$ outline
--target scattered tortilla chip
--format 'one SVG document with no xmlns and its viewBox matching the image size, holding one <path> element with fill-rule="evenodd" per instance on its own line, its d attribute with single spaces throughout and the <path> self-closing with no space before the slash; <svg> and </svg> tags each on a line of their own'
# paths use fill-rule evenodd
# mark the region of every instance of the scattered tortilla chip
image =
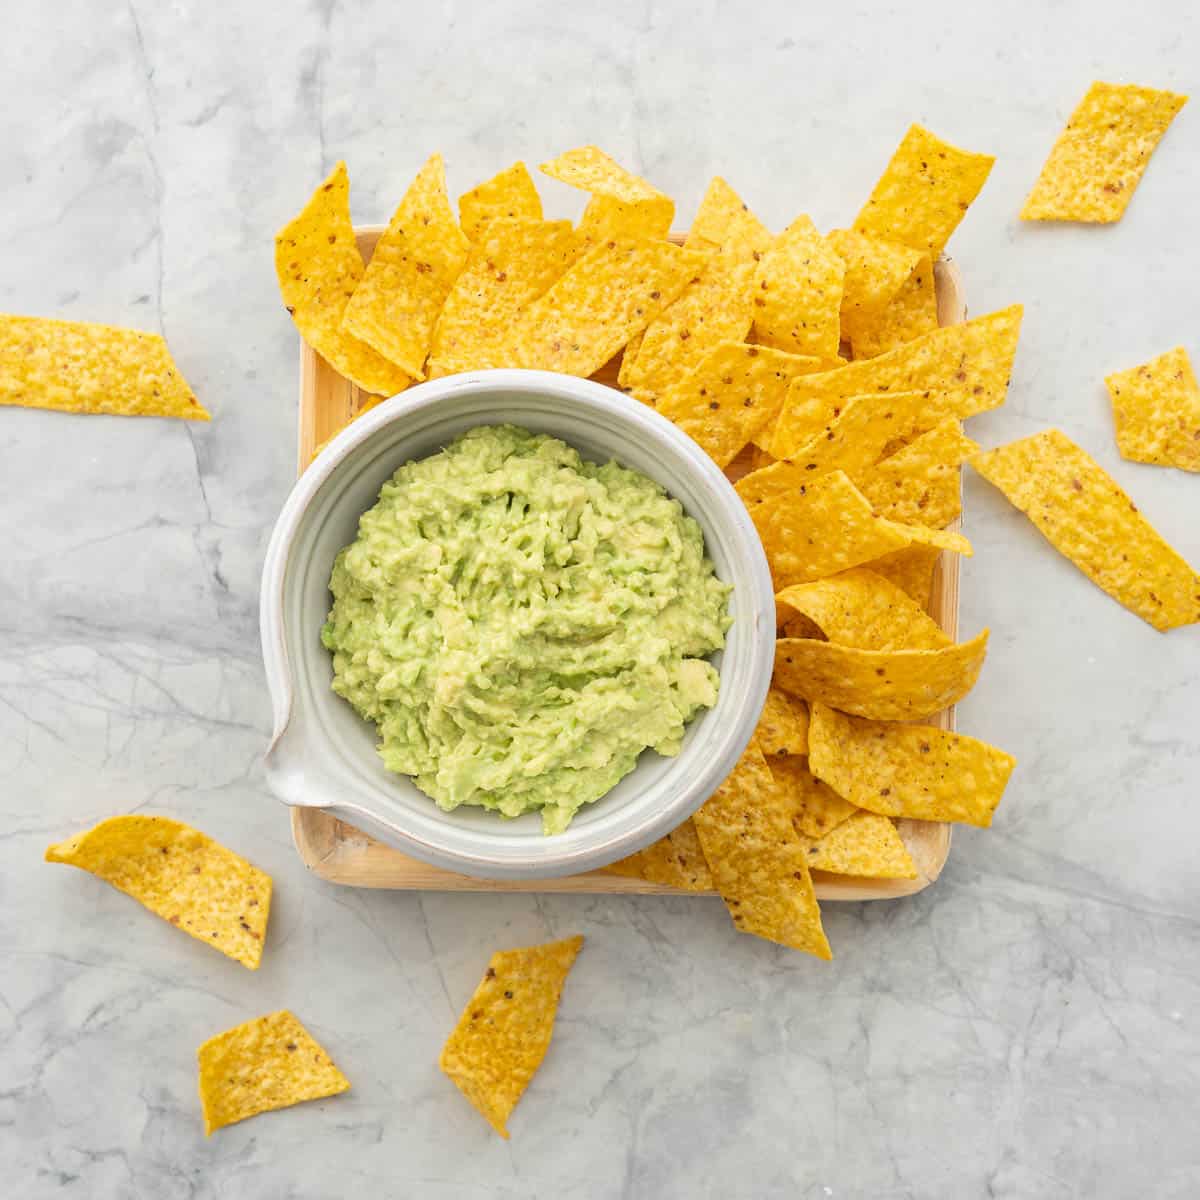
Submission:
<svg viewBox="0 0 1200 1200">
<path fill-rule="evenodd" d="M 872 571 L 893 583 L 927 610 L 930 602 L 934 572 L 941 552 L 937 546 L 915 544 L 870 562 L 866 566 Z"/>
<path fill-rule="evenodd" d="M 1112 400 L 1117 444 L 1122 456 L 1128 460 L 1175 467 L 1194 472 L 1200 471 L 1200 391 L 1185 348 L 1177 347 L 1143 365 L 1107 376 L 1106 383 Z"/>
<path fill-rule="evenodd" d="M 831 371 L 800 377 L 793 382 L 767 449 L 777 458 L 786 458 L 819 434 L 854 397 L 884 392 L 930 392 L 926 418 L 929 427 L 949 416 L 962 418 L 997 407 L 1004 401 L 1017 345 L 1022 314 L 1021 305 L 1017 305 L 964 323 L 944 327 L 877 357 L 854 362 Z"/>
<path fill-rule="evenodd" d="M 281 1010 L 229 1029 L 201 1044 L 197 1053 L 199 1069 L 199 1089 L 207 1134 L 261 1113 L 285 1108 L 306 1101 L 329 1097 L 349 1090 L 351 1085 L 319 1044 L 290 1011 Z"/>
<path fill-rule="evenodd" d="M 882 516 L 904 523 L 919 523 L 941 529 L 961 514 L 961 463 L 980 447 L 964 434 L 960 422 L 955 418 L 948 418 L 877 464 L 860 483 L 861 490 Z"/>
<path fill-rule="evenodd" d="M 870 812 L 857 812 L 822 838 L 809 844 L 807 850 L 810 869 L 837 874 L 879 878 L 913 879 L 917 877 L 916 868 L 893 822 L 886 817 Z"/>
<path fill-rule="evenodd" d="M 1158 143 L 1187 98 L 1183 95 L 1136 86 L 1094 82 L 1060 134 L 1020 215 L 1022 219 L 1108 223 L 1120 220 Z"/>
<path fill-rule="evenodd" d="M 911 125 L 854 224 L 856 230 L 918 249 L 935 261 L 984 184 L 995 160 L 993 156 L 968 152 L 948 144 L 918 125 Z"/>
<path fill-rule="evenodd" d="M 487 224 L 496 218 L 533 220 L 540 221 L 543 216 L 542 204 L 534 183 L 524 162 L 519 161 L 459 197 L 460 224 L 464 233 L 472 242 L 477 241 Z"/>
<path fill-rule="evenodd" d="M 612 238 L 641 237 L 664 238 L 669 232 L 674 215 L 674 202 L 645 180 L 627 171 L 596 146 L 584 146 L 566 152 L 555 159 L 541 165 L 540 171 L 570 186 L 592 193 L 592 197 L 579 223 L 578 234 L 588 241 L 594 243 Z"/>
<path fill-rule="evenodd" d="M 315 191 L 304 209 L 275 236 L 275 265 L 282 297 L 302 338 L 341 375 L 369 393 L 388 396 L 403 390 L 412 379 L 398 366 L 341 327 L 345 311 L 365 272 L 349 212 L 349 180 L 344 162 L 339 162 L 325 182 Z"/>
<path fill-rule="evenodd" d="M 1200 576 L 1154 530 L 1123 490 L 1085 452 L 1058 430 L 1050 430 L 968 458 L 969 465 L 996 487 L 1037 526 L 1047 540 L 1112 597 L 1161 632 L 1200 620 Z"/>
<path fill-rule="evenodd" d="M 630 238 L 592 246 L 548 291 L 525 308 L 508 333 L 509 364 L 588 377 L 612 358 L 623 345 L 667 307 L 694 276 L 700 261 L 695 254 L 667 242 Z"/>
<path fill-rule="evenodd" d="M 801 613 L 815 624 L 829 641 L 870 650 L 937 649 L 951 644 L 951 640 L 911 597 L 897 586 L 869 569 L 858 567 L 827 578 L 786 588 L 776 594 L 777 618 L 784 624 L 790 613 Z"/>
<path fill-rule="evenodd" d="M 204 834 L 177 821 L 161 817 L 132 815 L 107 818 L 85 833 L 46 848 L 45 861 L 76 866 L 109 883 L 173 925 L 252 970 L 260 965 L 273 891 L 271 877 Z"/>
<path fill-rule="evenodd" d="M 759 343 L 794 353 L 832 359 L 838 356 L 840 341 L 840 317 L 846 268 L 841 258 L 827 245 L 808 216 L 801 215 L 761 254 L 753 279 L 753 313 L 755 337 Z"/>
<path fill-rule="evenodd" d="M 693 817 L 717 889 L 725 902 L 736 929 L 828 959 L 832 957 L 821 923 L 820 914 L 806 860 L 806 852 L 792 824 L 789 805 L 780 794 L 760 749 L 752 742 L 730 776 Z"/>
<path fill-rule="evenodd" d="M 842 334 L 848 340 L 853 341 L 856 333 L 872 319 L 877 319 L 910 279 L 922 258 L 921 252 L 900 244 L 854 230 L 832 230 L 824 239 L 845 264 L 844 294 L 841 309 Z"/>
<path fill-rule="evenodd" d="M 777 790 L 784 799 L 794 827 L 799 836 L 804 839 L 820 839 L 857 813 L 858 809 L 811 773 L 807 758 L 788 756 L 770 759 L 770 766 Z"/>
<path fill-rule="evenodd" d="M 700 362 L 696 368 L 660 396 L 656 409 L 690 435 L 721 468 L 727 467 L 758 431 L 778 415 L 791 380 L 800 374 L 821 368 L 821 360 L 736 341 L 715 346 Z"/>
<path fill-rule="evenodd" d="M 0 314 L 0 404 L 82 413 L 172 417 L 195 420 L 211 420 L 210 415 L 199 403 L 173 360 L 164 339 L 156 334 L 99 324 Z"/>
<path fill-rule="evenodd" d="M 809 765 L 813 773 L 862 808 L 890 817 L 959 822 L 988 827 L 1016 762 L 1012 756 L 981 741 L 931 726 L 911 725 L 857 719 L 817 703 L 812 706 Z"/>
<path fill-rule="evenodd" d="M 428 372 L 430 379 L 457 372 L 510 365 L 509 332 L 523 310 L 566 273 L 583 245 L 568 222 L 494 218 L 477 234 L 465 266 L 448 294 L 434 330 L 429 353 Z"/>
<path fill-rule="evenodd" d="M 775 686 L 771 685 L 754 736 L 755 740 L 764 754 L 769 758 L 779 755 L 807 755 L 808 706 L 804 701 L 792 696 Z"/>
<path fill-rule="evenodd" d="M 415 379 L 424 379 L 424 366 L 436 323 L 444 301 L 465 264 L 470 244 L 454 217 L 447 193 L 442 157 L 434 153 L 420 170 L 378 241 L 358 287 L 354 291 L 342 320 L 342 330 L 362 340 Z"/>
<path fill-rule="evenodd" d="M 556 1013 L 566 979 L 584 940 L 578 936 L 532 947 L 495 952 L 486 971 L 438 1058 L 440 1067 L 501 1137 L 508 1138 L 507 1120 L 546 1055 L 551 1042 Z"/>
<path fill-rule="evenodd" d="M 865 315 L 853 322 L 853 330 L 849 334 L 855 361 L 875 357 L 933 331 L 939 327 L 935 274 L 930 257 L 924 254 L 913 271 L 891 301 L 879 312 Z"/>
<path fill-rule="evenodd" d="M 780 639 L 776 644 L 774 679 L 777 685 L 811 703 L 820 702 L 859 716 L 886 721 L 913 720 L 931 716 L 963 698 L 975 684 L 985 659 L 988 633 L 986 629 L 971 641 L 934 650 L 873 651 L 808 639 Z"/>
<path fill-rule="evenodd" d="M 689 891 L 713 891 L 713 880 L 693 822 L 690 818 L 670 833 L 642 851 L 611 864 L 607 870 L 615 874 L 644 880 Z"/>
</svg>

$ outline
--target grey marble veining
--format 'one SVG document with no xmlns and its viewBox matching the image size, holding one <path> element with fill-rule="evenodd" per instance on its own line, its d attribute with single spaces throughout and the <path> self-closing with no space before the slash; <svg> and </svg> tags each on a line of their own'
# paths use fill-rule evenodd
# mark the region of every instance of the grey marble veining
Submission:
<svg viewBox="0 0 1200 1200">
<path fill-rule="evenodd" d="M 875 4 L 555 3 L 224 3 L 70 0 L 7 7 L 0 60 L 0 309 L 160 328 L 215 420 L 207 427 L 0 410 L 0 1191 L 14 1197 L 557 1197 L 1188 1197 L 1200 1194 L 1200 733 L 1200 628 L 1160 636 L 1096 591 L 978 479 L 967 480 L 968 528 L 977 552 L 964 569 L 963 630 L 992 627 L 992 654 L 959 726 L 1011 749 L 1021 762 L 992 832 L 960 830 L 941 883 L 908 902 L 827 908 L 830 966 L 734 934 L 717 901 L 385 894 L 334 889 L 305 876 L 258 766 L 269 724 L 255 631 L 257 575 L 269 527 L 293 477 L 297 341 L 276 297 L 270 237 L 338 156 L 349 159 L 357 219 L 383 220 L 428 151 L 442 149 L 456 191 L 512 161 L 595 140 L 675 195 L 686 223 L 711 172 L 722 171 L 773 227 L 807 210 L 823 229 L 850 219 L 910 119 L 1000 160 L 953 245 L 975 314 L 1023 300 L 1027 315 L 1008 407 L 972 423 L 985 445 L 1057 424 L 1095 454 L 1183 554 L 1200 562 L 1200 478 L 1119 460 L 1101 377 L 1182 342 L 1200 360 L 1200 98 L 1177 119 L 1122 223 L 1111 228 L 1022 227 L 1014 216 L 1066 114 L 1096 76 L 1196 91 L 1200 16 L 1178 0 Z M 272 872 L 277 896 L 264 966 L 254 975 L 172 930 L 84 874 L 41 864 L 43 846 L 108 814 L 155 811 L 196 823 Z M 500 1143 L 435 1068 L 438 1049 L 493 948 L 579 931 L 589 939 L 570 981 L 553 1050 Z M 284 1004 L 298 1013 L 354 1080 L 352 1093 L 202 1137 L 193 1051 L 213 1032 Z M 566 188 L 545 186 L 550 211 L 578 210 Z"/>
</svg>

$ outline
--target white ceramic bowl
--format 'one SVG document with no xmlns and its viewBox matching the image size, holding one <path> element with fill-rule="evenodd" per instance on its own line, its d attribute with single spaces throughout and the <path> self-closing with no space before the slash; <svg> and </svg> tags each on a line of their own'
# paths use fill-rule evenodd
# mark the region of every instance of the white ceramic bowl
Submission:
<svg viewBox="0 0 1200 1200">
<path fill-rule="evenodd" d="M 523 370 L 495 370 L 448 377 L 413 387 L 360 417 L 334 439 L 298 481 L 282 510 L 268 547 L 261 589 L 261 632 L 267 679 L 273 703 L 275 733 L 266 758 L 268 784 L 287 805 L 322 807 L 404 852 L 442 868 L 487 879 L 547 878 L 597 868 L 641 849 L 683 821 L 714 791 L 741 755 L 758 721 L 772 671 L 775 613 L 770 573 L 753 525 L 728 481 L 693 441 L 654 411 L 609 387 L 563 375 Z M 444 813 L 406 777 L 386 771 L 376 751 L 376 730 L 331 690 L 332 663 L 318 636 L 332 600 L 327 587 L 334 558 L 356 535 L 360 515 L 374 504 L 380 487 L 402 463 L 430 455 L 473 426 L 510 423 L 561 438 L 591 461 L 617 460 L 659 481 L 699 523 L 719 577 L 732 584 L 731 610 L 734 619 L 724 650 L 714 658 L 721 677 L 718 703 L 690 724 L 681 753 L 672 759 L 645 751 L 635 770 L 599 801 L 582 807 L 565 833 L 544 837 L 537 813 L 510 820 L 472 805 Z"/>
</svg>

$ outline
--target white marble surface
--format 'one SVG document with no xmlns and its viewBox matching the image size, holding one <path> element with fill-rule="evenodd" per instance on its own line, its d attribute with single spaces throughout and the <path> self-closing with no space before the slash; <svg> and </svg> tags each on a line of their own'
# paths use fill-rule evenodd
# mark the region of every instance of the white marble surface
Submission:
<svg viewBox="0 0 1200 1200">
<path fill-rule="evenodd" d="M 293 477 L 297 346 L 273 282 L 271 235 L 339 155 L 350 160 L 356 217 L 382 220 L 427 152 L 443 149 L 456 189 L 508 163 L 595 140 L 675 194 L 686 222 L 710 173 L 722 170 L 774 227 L 807 210 L 824 228 L 850 219 L 910 119 L 1000 160 L 954 243 L 975 314 L 1023 300 L 1027 315 L 1009 405 L 972 429 L 987 445 L 1057 424 L 1097 455 L 1192 562 L 1200 561 L 1200 478 L 1118 459 L 1101 376 L 1183 342 L 1200 361 L 1200 97 L 1177 119 L 1122 224 L 1112 228 L 1021 227 L 1014 216 L 1059 126 L 1094 76 L 1196 91 L 1200 14 L 1179 0 L 970 3 L 620 3 L 414 4 L 67 0 L 8 6 L 0 52 L 0 309 L 160 327 L 216 421 L 206 427 L 0 410 L 0 1191 L 15 1197 L 768 1197 L 1186 1197 L 1200 1194 L 1200 627 L 1162 637 L 1101 595 L 978 480 L 968 481 L 969 530 L 978 554 L 964 569 L 963 629 L 993 628 L 991 658 L 960 725 L 1015 752 L 1021 763 L 992 832 L 959 831 L 943 881 L 910 902 L 829 908 L 830 966 L 734 934 L 717 901 L 374 894 L 334 889 L 306 876 L 258 765 L 269 725 L 255 631 L 257 574 L 269 527 Z M 163 812 L 198 824 L 272 871 L 278 895 L 263 970 L 253 975 L 188 940 L 83 874 L 41 864 L 44 845 L 113 812 Z M 436 1052 L 493 948 L 578 931 L 589 941 L 571 979 L 554 1048 L 500 1143 L 435 1068 Z M 214 1031 L 284 1004 L 295 1009 L 355 1081 L 350 1095 L 202 1136 L 193 1049 Z"/>
</svg>

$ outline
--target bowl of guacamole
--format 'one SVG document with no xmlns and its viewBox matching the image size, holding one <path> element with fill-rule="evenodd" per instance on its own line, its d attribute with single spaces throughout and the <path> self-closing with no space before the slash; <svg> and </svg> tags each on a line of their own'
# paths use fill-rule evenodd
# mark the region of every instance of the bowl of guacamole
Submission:
<svg viewBox="0 0 1200 1200">
<path fill-rule="evenodd" d="M 277 725 L 266 768 L 272 788 L 289 804 L 319 805 L 433 865 L 488 878 L 542 877 L 592 869 L 632 853 L 678 825 L 719 785 L 751 736 L 770 680 L 775 608 L 765 557 L 743 506 L 722 474 L 688 437 L 644 405 L 599 384 L 542 372 L 490 371 L 420 384 L 362 416 L 329 445 L 295 487 L 273 535 L 263 579 L 262 640 Z"/>
</svg>

